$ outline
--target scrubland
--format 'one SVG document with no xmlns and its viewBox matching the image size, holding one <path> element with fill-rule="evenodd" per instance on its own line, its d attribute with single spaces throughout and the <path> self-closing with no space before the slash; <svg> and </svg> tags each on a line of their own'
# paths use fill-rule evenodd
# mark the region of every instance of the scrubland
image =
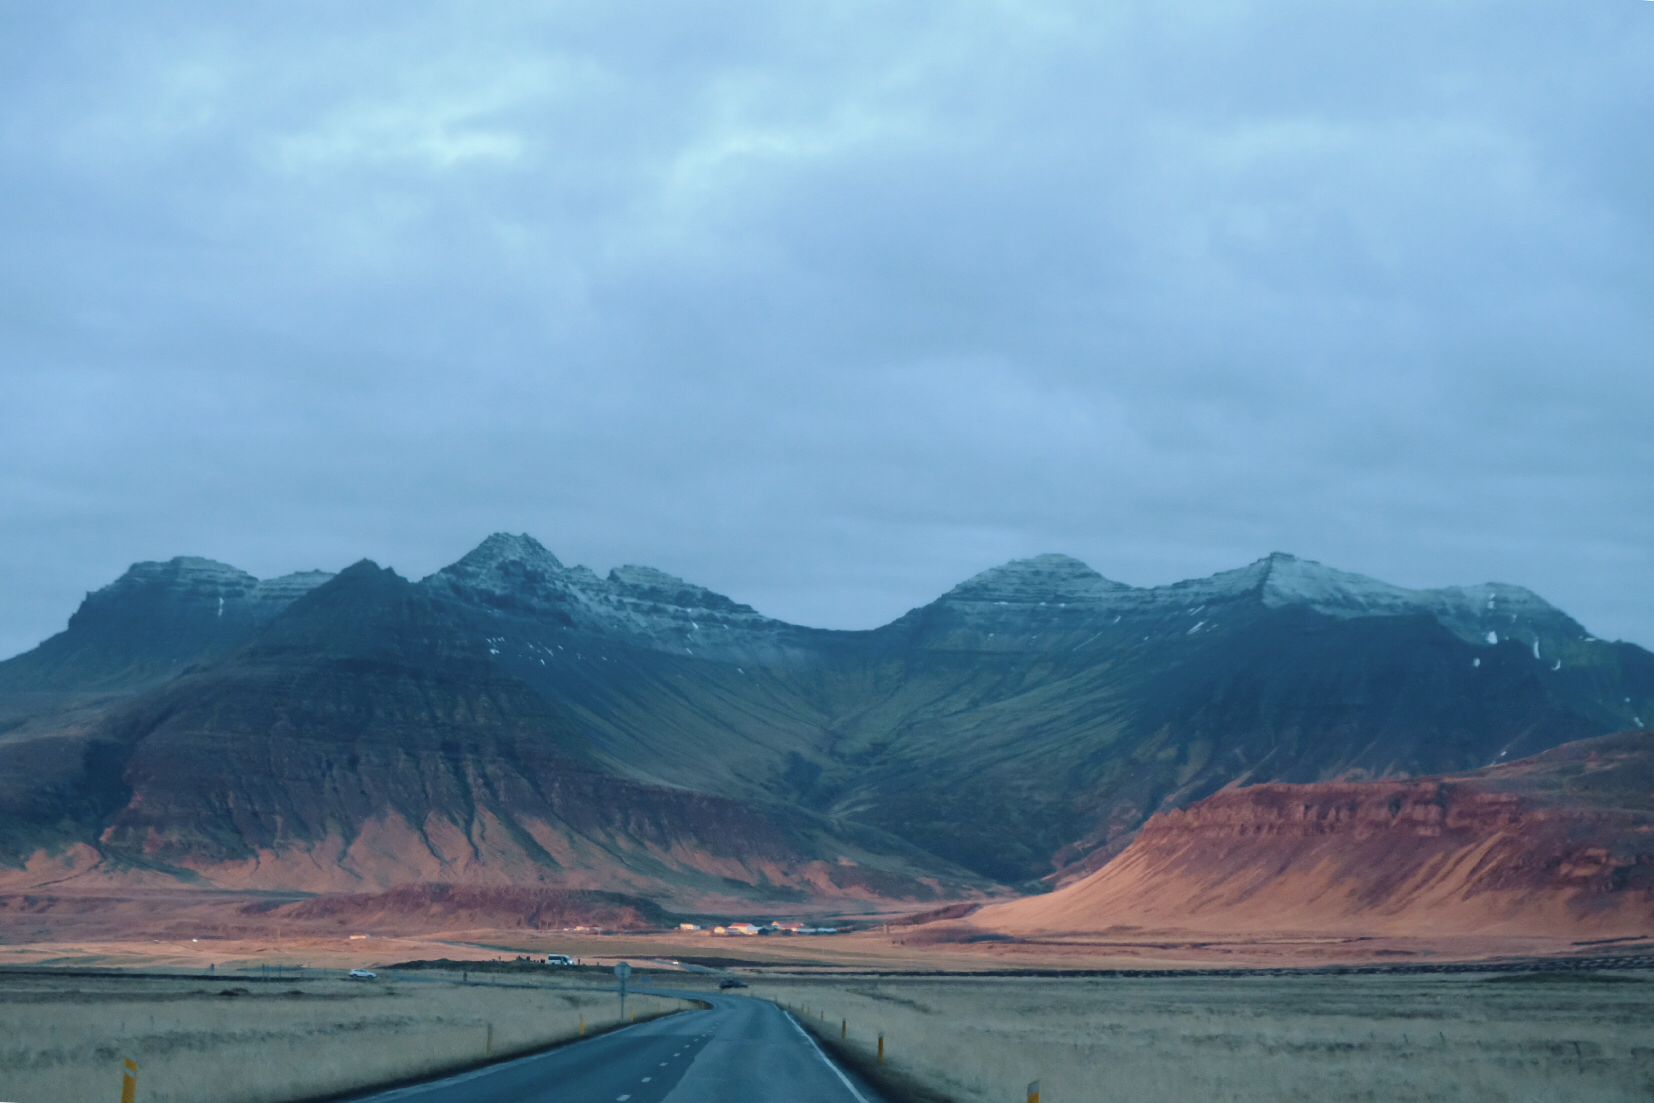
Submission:
<svg viewBox="0 0 1654 1103">
<path fill-rule="evenodd" d="M 1463 1103 L 1648 1100 L 1654 1093 L 1654 980 L 1647 974 L 1542 973 L 1399 976 L 1211 977 L 1091 979 L 929 978 L 756 978 L 751 992 L 790 1006 L 833 1046 L 846 1019 L 852 1057 L 871 1062 L 878 1032 L 886 1033 L 886 1072 L 913 1095 L 974 1103 L 1021 1103 L 1030 1081 L 1041 1081 L 1041 1103 L 1184 1103 L 1189 1100 L 1285 1103 L 1456 1101 Z"/>
<path fill-rule="evenodd" d="M 121 1062 L 129 1055 L 139 1063 L 137 1103 L 276 1103 L 322 1096 L 471 1065 L 578 1036 L 583 1017 L 588 1032 L 619 1024 L 619 1003 L 613 994 L 506 982 L 460 984 L 460 975 L 422 974 L 416 979 L 382 971 L 377 981 L 345 981 L 341 974 L 298 981 L 229 976 L 170 978 L 50 974 L 43 972 L 0 974 L 0 1099 L 22 1103 L 84 1103 L 119 1099 Z M 690 1006 L 667 997 L 633 995 L 627 1013 L 642 1019 Z"/>
</svg>

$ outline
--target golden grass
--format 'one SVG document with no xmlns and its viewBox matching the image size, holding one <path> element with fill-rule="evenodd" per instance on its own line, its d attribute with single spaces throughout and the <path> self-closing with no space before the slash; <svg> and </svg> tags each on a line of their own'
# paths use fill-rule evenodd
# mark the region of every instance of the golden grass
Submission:
<svg viewBox="0 0 1654 1103">
<path fill-rule="evenodd" d="M 189 980 L 0 974 L 0 1098 L 17 1103 L 92 1103 L 119 1100 L 121 1061 L 128 1055 L 139 1061 L 137 1103 L 273 1103 L 342 1092 L 471 1065 L 495 1057 L 527 1051 L 577 1036 L 582 1015 L 589 1031 L 617 1024 L 620 1010 L 613 994 L 501 985 L 409 980 L 382 972 L 377 982 L 350 982 L 335 978 L 270 983 L 224 975 Z M 640 1020 L 689 1006 L 679 999 L 633 995 L 627 1009 Z"/>
<path fill-rule="evenodd" d="M 799 1010 L 828 1039 L 837 1039 L 841 1020 L 849 1020 L 849 1046 L 870 1059 L 878 1031 L 885 1031 L 887 1070 L 961 1103 L 1022 1103 L 1029 1080 L 1042 1081 L 1041 1103 L 1283 1101 L 1457 1101 L 1461 1103 L 1640 1100 L 1654 1095 L 1654 980 L 1622 975 L 1565 974 L 1456 975 L 1086 979 L 935 978 L 931 979 L 753 978 L 751 991 Z"/>
</svg>

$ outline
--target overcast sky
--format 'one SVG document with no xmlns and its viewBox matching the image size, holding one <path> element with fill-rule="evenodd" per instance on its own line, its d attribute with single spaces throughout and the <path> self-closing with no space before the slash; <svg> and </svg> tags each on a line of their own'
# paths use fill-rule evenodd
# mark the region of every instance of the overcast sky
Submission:
<svg viewBox="0 0 1654 1103">
<path fill-rule="evenodd" d="M 1654 4 L 1643 0 L 1110 0 L 901 3 L 146 2 L 0 1 L 0 654 L 15 653 L 60 629 L 80 598 L 138 560 L 205 554 L 265 576 L 371 558 L 419 578 L 498 530 L 529 531 L 569 563 L 657 565 L 797 623 L 868 628 L 1012 556 L 1067 551 L 1119 581 L 1152 585 L 1238 566 L 1278 549 L 1413 587 L 1500 580 L 1533 587 L 1600 634 L 1654 645 Z"/>
</svg>

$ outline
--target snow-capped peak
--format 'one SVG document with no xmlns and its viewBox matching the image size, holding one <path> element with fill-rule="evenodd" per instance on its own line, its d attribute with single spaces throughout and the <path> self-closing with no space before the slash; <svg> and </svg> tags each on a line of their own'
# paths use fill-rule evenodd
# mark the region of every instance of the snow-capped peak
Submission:
<svg viewBox="0 0 1654 1103">
<path fill-rule="evenodd" d="M 1164 586 L 1139 588 L 1110 581 L 1077 559 L 1062 555 L 1044 555 L 991 568 L 958 585 L 937 603 L 967 615 L 969 623 L 985 632 L 992 620 L 995 632 L 1015 631 L 1025 617 L 1016 609 L 1044 605 L 1099 618 L 1158 618 L 1199 614 L 1208 607 L 1256 601 L 1269 608 L 1306 607 L 1337 619 L 1429 615 L 1467 642 L 1487 646 L 1489 639 L 1515 639 L 1544 651 L 1544 641 L 1585 638 L 1584 629 L 1529 590 L 1502 584 L 1413 590 L 1277 551 L 1244 567 Z"/>
<path fill-rule="evenodd" d="M 321 571 L 301 572 L 263 580 L 233 566 L 203 557 L 179 556 L 164 562 L 137 562 L 113 582 L 88 595 L 70 621 L 71 629 L 118 619 L 149 616 L 158 604 L 173 610 L 170 616 L 200 615 L 226 627 L 266 623 L 299 598 L 334 576 Z"/>
<path fill-rule="evenodd" d="M 420 584 L 448 599 L 601 635 L 625 639 L 634 644 L 682 654 L 690 637 L 695 637 L 694 654 L 727 653 L 751 661 L 761 654 L 774 657 L 777 634 L 794 630 L 720 594 L 654 568 L 631 565 L 614 568 L 605 578 L 583 566 L 567 567 L 532 537 L 496 533 L 460 560 L 423 580 Z M 711 642 L 699 636 L 703 628 L 720 633 Z"/>
<path fill-rule="evenodd" d="M 1277 552 L 1260 561 L 1264 575 L 1261 592 L 1265 604 L 1273 606 L 1305 604 L 1330 615 L 1345 616 L 1383 615 L 1397 612 L 1415 603 L 1411 591 L 1369 577 L 1328 567 L 1320 563 Z"/>
<path fill-rule="evenodd" d="M 1305 606 L 1323 614 L 1344 619 L 1360 617 L 1430 615 L 1468 642 L 1487 645 L 1489 631 L 1497 631 L 1500 637 L 1519 638 L 1530 644 L 1542 638 L 1584 638 L 1585 632 L 1577 623 L 1528 589 L 1500 583 L 1416 590 L 1405 588 L 1278 551 L 1243 568 L 1160 588 L 1154 592 L 1179 595 L 1185 601 L 1234 599 L 1255 592 L 1267 607 Z"/>
<path fill-rule="evenodd" d="M 555 555 L 529 535 L 499 532 L 490 535 L 475 548 L 445 570 L 460 573 L 481 573 L 508 561 L 561 573 L 564 567 Z"/>
<path fill-rule="evenodd" d="M 1094 604 L 1112 594 L 1131 589 L 1126 585 L 1107 579 L 1080 560 L 1066 555 L 1049 553 L 1022 560 L 1016 560 L 985 570 L 955 587 L 942 600 L 950 602 L 990 602 L 1010 604 L 1062 603 L 1080 605 Z"/>
</svg>

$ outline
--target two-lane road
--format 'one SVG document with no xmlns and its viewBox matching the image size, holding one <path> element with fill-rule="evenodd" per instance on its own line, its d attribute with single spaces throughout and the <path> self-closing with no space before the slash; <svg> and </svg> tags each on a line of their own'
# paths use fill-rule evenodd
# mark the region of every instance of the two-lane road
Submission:
<svg viewBox="0 0 1654 1103">
<path fill-rule="evenodd" d="M 788 1016 L 768 1001 L 701 993 L 652 990 L 651 994 L 676 995 L 712 1003 L 711 1011 L 690 1011 L 618 1030 L 535 1056 L 521 1058 L 449 1078 L 373 1095 L 362 1103 L 658 1103 L 880 1103 L 876 1096 L 836 1067 Z"/>
</svg>

